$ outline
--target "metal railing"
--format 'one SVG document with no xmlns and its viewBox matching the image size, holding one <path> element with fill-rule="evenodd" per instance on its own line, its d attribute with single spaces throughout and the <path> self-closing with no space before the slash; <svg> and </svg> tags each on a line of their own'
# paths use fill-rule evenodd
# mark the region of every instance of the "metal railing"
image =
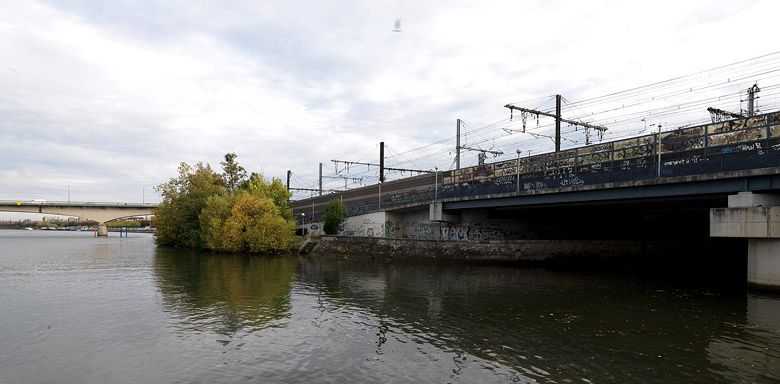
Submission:
<svg viewBox="0 0 780 384">
<path fill-rule="evenodd" d="M 723 172 L 780 166 L 780 111 L 743 119 L 739 119 L 679 129 L 577 148 L 450 171 L 443 172 L 438 195 L 443 198 L 503 193 L 522 192 L 647 179 Z"/>
</svg>

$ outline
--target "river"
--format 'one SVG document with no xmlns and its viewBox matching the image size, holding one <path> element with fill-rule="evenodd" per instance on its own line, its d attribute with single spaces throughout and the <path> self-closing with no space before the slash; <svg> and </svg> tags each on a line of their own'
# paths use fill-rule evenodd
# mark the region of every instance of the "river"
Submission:
<svg viewBox="0 0 780 384">
<path fill-rule="evenodd" d="M 647 383 L 780 382 L 780 296 L 735 289 L 694 288 L 667 281 L 529 268 L 334 259 L 224 255 L 155 247 L 151 234 L 130 234 L 130 238 L 95 238 L 88 232 L 0 231 L 0 383 L 529 383 Z"/>
</svg>

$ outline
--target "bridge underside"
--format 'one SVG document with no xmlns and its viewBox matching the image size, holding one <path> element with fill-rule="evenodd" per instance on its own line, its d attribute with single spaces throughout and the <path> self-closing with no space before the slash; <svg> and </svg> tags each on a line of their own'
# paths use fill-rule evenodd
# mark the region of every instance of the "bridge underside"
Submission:
<svg viewBox="0 0 780 384">
<path fill-rule="evenodd" d="M 708 232 L 710 206 L 727 206 L 728 195 L 715 194 L 683 198 L 658 198 L 646 200 L 605 201 L 575 204 L 508 206 L 451 210 L 443 221 L 430 221 L 430 209 L 407 209 L 349 217 L 344 226 L 343 235 L 425 240 L 437 241 L 418 243 L 420 247 L 434 247 L 426 254 L 420 253 L 418 257 L 439 259 L 513 261 L 535 263 L 541 259 L 546 266 L 604 271 L 619 270 L 637 275 L 664 276 L 693 283 L 744 286 L 747 267 L 748 240 L 740 238 L 712 238 Z M 371 248 L 371 257 L 396 257 L 389 246 L 386 256 L 381 249 Z M 539 241 L 550 245 L 539 247 Z"/>
</svg>

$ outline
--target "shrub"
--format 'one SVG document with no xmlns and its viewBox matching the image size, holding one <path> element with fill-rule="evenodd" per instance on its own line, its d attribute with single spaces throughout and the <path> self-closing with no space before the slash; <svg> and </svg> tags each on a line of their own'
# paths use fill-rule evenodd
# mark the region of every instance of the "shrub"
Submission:
<svg viewBox="0 0 780 384">
<path fill-rule="evenodd" d="M 339 227 L 344 221 L 347 215 L 346 207 L 340 199 L 332 199 L 325 208 L 325 220 L 323 228 L 326 234 L 337 234 Z"/>
<path fill-rule="evenodd" d="M 284 250 L 292 243 L 295 226 L 293 222 L 282 217 L 280 210 L 269 197 L 244 191 L 210 197 L 200 216 L 200 222 L 203 229 L 203 236 L 204 246 L 209 249 L 232 252 L 270 252 Z"/>
</svg>

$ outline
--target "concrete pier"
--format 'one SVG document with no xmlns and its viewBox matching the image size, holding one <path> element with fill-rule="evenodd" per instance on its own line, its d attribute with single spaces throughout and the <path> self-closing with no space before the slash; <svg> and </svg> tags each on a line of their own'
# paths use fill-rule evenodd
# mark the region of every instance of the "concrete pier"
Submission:
<svg viewBox="0 0 780 384">
<path fill-rule="evenodd" d="M 748 246 L 748 282 L 756 286 L 772 288 L 780 290 L 780 239 L 749 239 Z"/>
<path fill-rule="evenodd" d="M 97 236 L 108 236 L 108 232 L 106 224 L 102 222 L 101 222 L 97 224 L 96 231 Z"/>
<path fill-rule="evenodd" d="M 729 197 L 728 208 L 718 208 L 710 210 L 710 237 L 731 237 L 748 238 L 748 257 L 747 280 L 749 284 L 753 286 L 780 290 L 780 195 L 758 194 L 747 192 L 743 192 Z"/>
</svg>

